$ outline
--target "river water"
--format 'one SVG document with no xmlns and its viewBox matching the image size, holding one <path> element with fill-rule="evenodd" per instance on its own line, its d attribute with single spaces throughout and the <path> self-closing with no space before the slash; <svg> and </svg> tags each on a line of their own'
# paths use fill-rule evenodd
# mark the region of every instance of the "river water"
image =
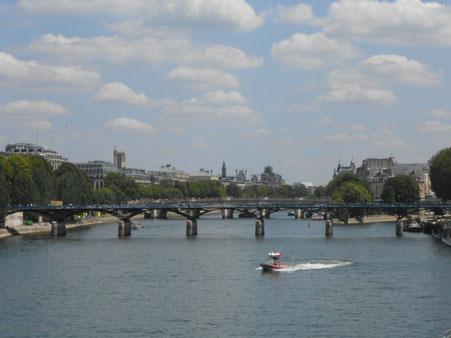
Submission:
<svg viewBox="0 0 451 338">
<path fill-rule="evenodd" d="M 63 238 L 51 238 L 46 236 L 14 237 L 0 241 L 0 337 L 292 337 L 442 337 L 446 330 L 451 328 L 451 249 L 423 234 L 407 234 L 402 238 L 396 238 L 394 224 L 381 224 L 350 226 L 335 226 L 333 240 L 324 238 L 324 225 L 322 221 L 294 220 L 279 212 L 265 223 L 266 236 L 262 241 L 254 238 L 254 221 L 250 219 L 221 220 L 213 217 L 200 220 L 198 224 L 199 236 L 195 239 L 185 238 L 185 220 L 142 220 L 143 229 L 133 231 L 131 238 L 123 240 L 117 239 L 117 224 L 98 225 L 87 229 L 70 232 Z M 265 261 L 267 252 L 276 250 L 286 254 L 285 260 L 290 266 L 285 272 L 265 273 L 258 269 L 259 263 Z"/>
</svg>

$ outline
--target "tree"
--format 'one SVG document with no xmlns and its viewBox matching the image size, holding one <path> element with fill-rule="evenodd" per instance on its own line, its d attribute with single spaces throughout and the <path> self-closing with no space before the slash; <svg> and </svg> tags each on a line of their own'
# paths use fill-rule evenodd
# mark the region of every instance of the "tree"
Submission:
<svg viewBox="0 0 451 338">
<path fill-rule="evenodd" d="M 226 188 L 226 192 L 227 196 L 236 198 L 240 197 L 241 193 L 241 190 L 236 183 L 230 183 Z"/>
<path fill-rule="evenodd" d="M 138 195 L 138 186 L 136 182 L 130 177 L 126 177 L 126 176 L 120 173 L 108 173 L 105 178 L 105 188 L 109 188 L 115 195 L 118 203 L 124 203 L 128 201 L 137 199 Z"/>
<path fill-rule="evenodd" d="M 64 163 L 55 171 L 56 179 L 56 197 L 65 203 L 78 204 L 89 204 L 92 200 L 92 184 L 88 176 L 82 171 L 70 163 Z"/>
<path fill-rule="evenodd" d="M 400 175 L 398 176 L 392 177 L 387 180 L 382 191 L 381 197 L 384 202 L 392 203 L 396 202 L 405 203 L 409 203 L 417 201 L 420 199 L 420 194 L 418 185 L 414 178 L 414 177 L 406 175 Z"/>
<path fill-rule="evenodd" d="M 430 163 L 430 172 L 431 186 L 437 197 L 441 198 L 442 200 L 446 201 L 451 199 L 451 148 L 445 148 L 440 151 L 431 158 Z"/>
<path fill-rule="evenodd" d="M 368 190 L 364 185 L 359 182 L 352 181 L 348 181 L 341 184 L 339 188 L 335 189 L 332 195 L 332 200 L 336 202 L 343 203 L 366 203 L 372 201 L 372 196 Z"/>
<path fill-rule="evenodd" d="M 342 173 L 340 174 L 339 174 L 330 181 L 326 187 L 326 195 L 328 196 L 332 196 L 332 195 L 340 186 L 346 182 L 355 182 L 365 186 L 365 185 L 355 174 L 349 173 Z"/>
<path fill-rule="evenodd" d="M 315 187 L 314 194 L 315 197 L 318 198 L 324 198 L 326 195 L 326 188 L 323 186 L 317 186 L 319 187 Z"/>
</svg>

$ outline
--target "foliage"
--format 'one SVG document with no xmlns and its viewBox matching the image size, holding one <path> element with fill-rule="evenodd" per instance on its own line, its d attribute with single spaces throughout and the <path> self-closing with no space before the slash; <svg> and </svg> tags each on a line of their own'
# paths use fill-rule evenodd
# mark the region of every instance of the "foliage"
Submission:
<svg viewBox="0 0 451 338">
<path fill-rule="evenodd" d="M 430 163 L 430 176 L 432 189 L 435 193 L 437 197 L 441 198 L 442 200 L 446 201 L 451 199 L 451 148 L 445 148 L 440 151 L 431 158 Z"/>
<path fill-rule="evenodd" d="M 70 163 L 64 163 L 55 171 L 56 179 L 56 198 L 63 201 L 66 204 L 89 204 L 92 200 L 92 184 L 88 176 L 82 171 Z"/>
<path fill-rule="evenodd" d="M 353 181 L 347 181 L 342 183 L 339 187 L 335 189 L 331 196 L 333 201 L 341 203 L 364 203 L 372 201 L 372 196 L 368 190 L 364 185 L 359 182 Z"/>
<path fill-rule="evenodd" d="M 389 178 L 384 185 L 381 196 L 384 202 L 392 203 L 395 202 L 402 202 L 406 203 L 418 201 L 420 198 L 420 194 L 418 184 L 412 176 L 404 175 L 400 175 L 395 177 Z"/>
<path fill-rule="evenodd" d="M 346 182 L 353 182 L 358 183 L 363 186 L 365 186 L 365 185 L 355 174 L 349 173 L 341 173 L 331 180 L 326 187 L 326 196 L 332 196 L 334 192 L 338 189 Z"/>
<path fill-rule="evenodd" d="M 138 195 L 138 186 L 133 179 L 122 174 L 118 173 L 108 173 L 105 178 L 105 188 L 110 189 L 115 196 L 116 203 L 124 203 L 128 201 L 137 199 Z"/>
<path fill-rule="evenodd" d="M 238 186 L 238 185 L 234 183 L 230 183 L 226 188 L 226 192 L 227 196 L 236 198 L 240 197 L 241 191 L 241 190 Z"/>
<path fill-rule="evenodd" d="M 326 197 L 326 188 L 323 186 L 319 186 L 315 188 L 314 192 L 314 196 L 317 198 L 322 198 Z"/>
</svg>

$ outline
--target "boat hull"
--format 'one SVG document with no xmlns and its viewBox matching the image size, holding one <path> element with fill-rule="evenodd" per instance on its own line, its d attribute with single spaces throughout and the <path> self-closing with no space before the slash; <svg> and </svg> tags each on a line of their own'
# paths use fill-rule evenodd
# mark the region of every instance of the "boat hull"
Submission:
<svg viewBox="0 0 451 338">
<path fill-rule="evenodd" d="M 288 268 L 288 265 L 284 264 L 278 264 L 265 263 L 259 265 L 261 266 L 263 271 L 279 271 L 283 269 Z"/>
</svg>

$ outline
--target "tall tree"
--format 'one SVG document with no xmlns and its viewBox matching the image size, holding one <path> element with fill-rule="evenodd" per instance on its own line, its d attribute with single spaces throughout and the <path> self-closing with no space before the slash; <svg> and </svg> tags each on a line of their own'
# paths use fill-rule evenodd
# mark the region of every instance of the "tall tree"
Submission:
<svg viewBox="0 0 451 338">
<path fill-rule="evenodd" d="M 440 151 L 431 158 L 430 163 L 430 174 L 432 190 L 435 192 L 436 196 L 446 201 L 451 199 L 451 148 L 445 148 Z"/>
<path fill-rule="evenodd" d="M 384 186 L 381 196 L 382 200 L 389 203 L 397 202 L 401 202 L 406 203 L 418 201 L 420 198 L 419 186 L 415 180 L 412 176 L 404 175 L 400 175 L 388 179 Z"/>
<path fill-rule="evenodd" d="M 348 181 L 343 183 L 333 192 L 332 196 L 332 200 L 337 202 L 352 203 L 364 203 L 372 201 L 372 195 L 364 185 L 359 182 L 352 181 Z"/>
<path fill-rule="evenodd" d="M 80 204 L 87 204 L 92 202 L 92 184 L 88 176 L 82 171 L 70 163 L 64 163 L 55 171 L 56 179 L 56 197 L 65 203 Z"/>
<path fill-rule="evenodd" d="M 240 197 L 241 191 L 241 190 L 236 183 L 230 183 L 226 188 L 226 192 L 227 196 L 236 198 Z"/>
</svg>

